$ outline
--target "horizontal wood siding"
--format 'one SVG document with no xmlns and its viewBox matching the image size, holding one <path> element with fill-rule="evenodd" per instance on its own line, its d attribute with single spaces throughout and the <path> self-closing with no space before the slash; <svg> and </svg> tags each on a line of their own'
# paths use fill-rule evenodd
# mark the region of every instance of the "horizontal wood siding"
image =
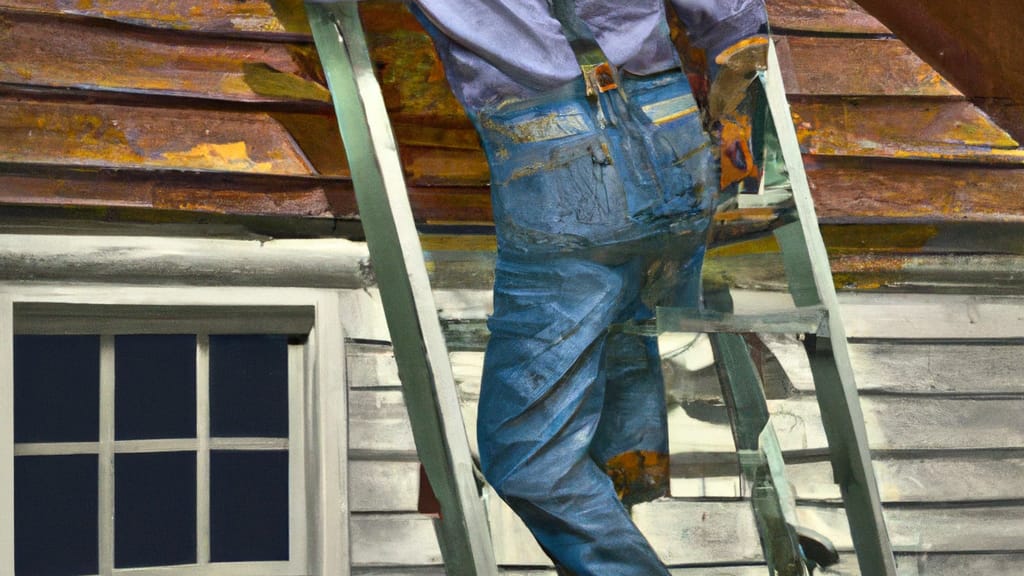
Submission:
<svg viewBox="0 0 1024 576">
<path fill-rule="evenodd" d="M 852 340 L 851 351 L 888 524 L 900 560 L 900 575 L 939 576 L 967 573 L 1011 573 L 1023 566 L 1024 488 L 1017 480 L 1024 472 L 1024 434 L 1020 434 L 1019 416 L 1024 410 L 1024 389 L 1016 376 L 1024 367 L 1024 318 L 1021 298 L 860 294 L 842 294 L 842 305 Z M 359 537 L 359 573 L 412 574 L 436 564 L 439 555 L 431 517 L 417 513 L 420 474 L 392 353 L 386 341 L 355 335 L 358 341 L 347 347 L 352 468 L 353 530 Z M 677 400 L 669 411 L 674 499 L 637 507 L 634 515 L 663 558 L 683 574 L 729 574 L 764 573 L 760 548 L 744 485 L 738 475 L 731 434 L 721 402 L 708 397 L 698 401 Z M 788 462 L 788 475 L 798 501 L 800 522 L 832 539 L 845 553 L 834 574 L 858 575 L 837 485 L 833 484 L 820 417 L 800 343 L 790 336 L 764 336 L 765 350 L 785 371 L 786 393 L 768 402 Z M 487 501 L 499 561 L 540 571 L 548 563 L 514 515 L 490 493 Z M 452 350 L 450 356 L 472 441 L 483 354 L 480 350 Z M 487 291 L 443 290 L 436 293 L 442 319 L 462 326 L 482 320 L 489 310 Z M 743 309 L 774 309 L 787 300 L 783 295 L 736 293 L 737 305 Z M 363 326 L 382 321 L 381 315 L 362 312 Z M 678 359 L 665 370 L 678 377 L 684 372 Z M 1012 339 L 996 345 L 990 338 Z"/>
</svg>

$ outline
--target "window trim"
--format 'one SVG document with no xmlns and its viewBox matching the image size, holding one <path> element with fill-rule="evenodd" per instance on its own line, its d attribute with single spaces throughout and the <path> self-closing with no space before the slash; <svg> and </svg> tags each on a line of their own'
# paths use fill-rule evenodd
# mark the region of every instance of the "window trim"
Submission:
<svg viewBox="0 0 1024 576">
<path fill-rule="evenodd" d="M 341 293 L 333 290 L 308 288 L 176 286 L 132 286 L 104 284 L 73 285 L 0 283 L 0 574 L 14 574 L 14 527 L 13 334 L 46 331 L 60 325 L 69 331 L 111 332 L 115 327 L 143 330 L 146 323 L 172 309 L 180 330 L 217 333 L 237 332 L 243 324 L 246 332 L 307 333 L 309 338 L 297 353 L 289 346 L 289 367 L 302 363 L 306 376 L 298 403 L 293 402 L 291 387 L 289 436 L 299 438 L 301 445 L 289 451 L 289 473 L 290 489 L 290 506 L 294 505 L 300 494 L 305 502 L 305 522 L 296 522 L 290 512 L 290 560 L 286 562 L 223 563 L 166 567 L 113 569 L 110 543 L 102 541 L 108 532 L 100 525 L 100 576 L 116 574 L 153 575 L 168 574 L 237 575 L 262 574 L 267 576 L 349 574 L 349 541 L 347 473 L 347 390 L 345 375 Z M 106 434 L 113 440 L 112 430 L 101 430 L 99 446 L 100 458 L 113 458 L 113 442 L 103 443 Z M 101 354 L 113 354 L 112 346 L 101 346 Z M 114 376 L 101 373 L 101 398 L 105 380 Z M 293 458 L 302 459 L 304 467 L 292 466 Z M 113 407 L 101 400 L 101 412 Z M 114 495 L 105 494 L 101 483 L 100 499 Z M 256 310 L 267 314 L 239 314 Z M 197 344 L 197 354 L 203 354 L 202 346 Z M 197 548 L 197 560 L 204 558 Z M 112 415 L 103 422 L 113 423 Z"/>
</svg>

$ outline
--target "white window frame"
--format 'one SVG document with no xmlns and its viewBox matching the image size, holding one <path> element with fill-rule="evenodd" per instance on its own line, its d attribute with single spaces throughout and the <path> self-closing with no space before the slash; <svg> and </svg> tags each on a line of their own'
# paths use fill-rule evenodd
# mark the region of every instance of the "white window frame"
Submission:
<svg viewBox="0 0 1024 576">
<path fill-rule="evenodd" d="M 289 347 L 289 372 L 299 368 L 307 375 L 299 393 L 289 392 L 290 559 L 286 562 L 215 563 L 180 566 L 114 569 L 112 517 L 103 513 L 113 509 L 112 481 L 101 481 L 111 473 L 115 444 L 119 451 L 146 450 L 146 441 L 114 442 L 112 409 L 113 373 L 102 366 L 112 366 L 111 357 L 101 363 L 101 431 L 96 448 L 100 457 L 99 576 L 122 574 L 141 576 L 171 574 L 229 576 L 320 576 L 349 574 L 349 541 L 347 478 L 347 394 L 341 293 L 335 289 L 291 288 L 8 283 L 0 285 L 0 576 L 14 575 L 14 521 L 13 342 L 15 333 L 101 333 L 101 355 L 113 355 L 112 333 L 167 331 L 198 333 L 274 333 L 309 334 L 306 344 Z M 197 466 L 197 483 L 208 482 L 209 429 L 200 423 L 196 440 L 184 440 L 207 454 L 206 465 L 200 457 Z M 209 560 L 209 517 L 202 518 L 203 503 L 197 503 L 197 560 Z M 197 382 L 197 412 L 208 409 L 204 383 Z M 198 337 L 197 356 L 208 354 L 208 338 Z M 208 495 L 200 483 L 197 499 Z M 46 444 L 31 448 L 45 453 Z M 257 448 L 261 441 L 255 439 L 248 443 Z"/>
</svg>

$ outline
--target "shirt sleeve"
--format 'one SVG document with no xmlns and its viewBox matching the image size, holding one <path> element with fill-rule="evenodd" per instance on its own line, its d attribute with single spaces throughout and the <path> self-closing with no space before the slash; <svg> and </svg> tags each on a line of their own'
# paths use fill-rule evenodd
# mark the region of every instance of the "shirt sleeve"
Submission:
<svg viewBox="0 0 1024 576">
<path fill-rule="evenodd" d="M 492 64 L 509 77 L 529 87 L 548 87 L 561 84 L 573 78 L 579 72 L 575 57 L 562 33 L 560 23 L 550 15 L 546 0 L 415 0 L 415 3 L 437 29 L 465 50 Z"/>
<path fill-rule="evenodd" d="M 710 63 L 725 49 L 742 39 L 756 34 L 763 29 L 767 22 L 764 0 L 669 0 L 686 29 L 690 41 L 695 47 L 706 49 Z"/>
</svg>

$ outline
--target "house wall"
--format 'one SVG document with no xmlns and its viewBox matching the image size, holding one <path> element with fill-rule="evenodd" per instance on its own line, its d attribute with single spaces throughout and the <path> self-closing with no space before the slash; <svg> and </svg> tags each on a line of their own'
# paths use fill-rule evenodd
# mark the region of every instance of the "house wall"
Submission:
<svg viewBox="0 0 1024 576">
<path fill-rule="evenodd" d="M 104 2 L 0 0 L 0 225 L 7 231 L 95 235 L 113 221 L 144 235 L 244 237 L 279 253 L 275 266 L 294 261 L 298 284 L 341 282 L 357 296 L 348 347 L 353 570 L 366 574 L 442 573 L 431 517 L 418 513 L 419 475 L 388 339 L 365 260 L 300 257 L 308 240 L 265 243 L 271 237 L 359 237 L 356 207 L 344 155 L 304 16 L 298 1 L 207 2 L 118 0 Z M 769 0 L 769 7 L 798 132 L 839 287 L 917 290 L 917 294 L 846 294 L 843 303 L 884 499 L 903 574 L 1022 573 L 1024 439 L 1018 422 L 1022 407 L 1020 283 L 1024 176 L 1018 144 L 872 17 L 847 0 Z M 364 2 L 361 7 L 402 152 L 413 208 L 425 242 L 468 422 L 473 422 L 493 245 L 486 165 L 472 129 L 453 101 L 425 35 L 405 10 L 390 2 Z M 699 415 L 685 398 L 673 407 L 674 486 L 680 499 L 638 509 L 638 519 L 679 574 L 761 574 L 759 545 L 733 464 L 731 438 L 719 407 Z M 825 458 L 823 433 L 805 368 L 793 340 L 775 339 L 767 344 L 785 373 L 787 392 L 770 404 L 788 456 L 803 520 L 848 550 L 849 543 Z M 225 282 L 198 251 L 187 260 L 135 258 L 124 244 L 115 262 L 101 245 L 76 266 L 58 266 L 71 244 L 64 235 L 43 260 L 26 257 L 24 245 L 0 249 L 0 277 L 9 281 L 136 281 L 159 284 L 177 273 L 201 282 Z M 780 289 L 781 267 L 773 241 L 761 239 L 715 247 L 707 269 L 748 290 Z M 544 572 L 543 561 L 507 512 L 490 499 L 496 539 L 509 573 Z M 269 272 L 242 252 L 228 283 L 266 283 Z M 736 218 L 757 225 L 773 218 L 770 212 L 747 211 Z"/>
<path fill-rule="evenodd" d="M 1016 573 L 1024 567 L 1019 541 L 1024 532 L 1024 492 L 1016 480 L 1024 473 L 1024 437 L 1017 422 L 1024 405 L 1018 373 L 1024 365 L 1022 301 L 1011 297 L 842 294 L 841 300 L 888 526 L 903 575 Z M 678 378 L 667 383 L 676 400 L 669 410 L 674 498 L 638 507 L 633 515 L 663 557 L 680 574 L 762 574 L 760 547 L 744 484 L 739 479 L 727 417 L 717 393 L 693 395 L 694 376 L 669 363 L 665 372 Z M 439 553 L 429 519 L 417 513 L 419 472 L 401 398 L 397 373 L 385 341 L 349 348 L 353 468 L 373 475 L 353 481 L 353 534 L 366 538 L 353 560 L 370 574 L 411 574 L 438 563 Z M 764 337 L 777 365 L 765 369 L 776 377 L 781 367 L 789 390 L 768 403 L 785 454 L 802 524 L 831 538 L 843 552 L 843 561 L 832 574 L 858 574 L 837 485 L 832 483 L 825 438 L 803 347 L 792 337 Z M 548 564 L 517 519 L 491 495 L 488 506 L 498 559 L 502 564 L 540 568 Z M 453 364 L 471 439 L 482 358 L 481 346 L 450 337 Z M 450 326 L 483 323 L 489 295 L 481 291 L 449 290 L 437 293 L 440 313 Z M 775 307 L 786 299 L 777 293 L 738 293 L 737 303 L 748 311 Z M 396 552 L 395 541 L 409 543 Z"/>
<path fill-rule="evenodd" d="M 4 42 L 0 46 L 0 209 L 5 221 L 43 219 L 156 223 L 219 222 L 278 237 L 359 236 L 358 214 L 332 109 L 300 1 L 291 0 L 217 1 L 207 2 L 116 0 L 86 4 L 60 0 L 1 0 Z M 849 0 L 767 1 L 809 176 L 840 287 L 861 288 L 902 285 L 944 265 L 965 274 L 986 267 L 978 282 L 1005 286 L 1003 275 L 1019 267 L 1020 245 L 1011 241 L 1024 214 L 1024 159 L 1016 142 L 873 17 Z M 369 1 L 359 4 L 400 148 L 417 224 L 438 250 L 469 246 L 485 252 L 493 249 L 487 165 L 474 132 L 450 92 L 427 36 L 400 2 Z M 737 235 L 765 230 L 776 216 L 771 210 L 751 209 L 720 218 L 718 242 L 735 242 Z M 738 267 L 775 248 L 762 242 L 731 248 Z"/>
</svg>

